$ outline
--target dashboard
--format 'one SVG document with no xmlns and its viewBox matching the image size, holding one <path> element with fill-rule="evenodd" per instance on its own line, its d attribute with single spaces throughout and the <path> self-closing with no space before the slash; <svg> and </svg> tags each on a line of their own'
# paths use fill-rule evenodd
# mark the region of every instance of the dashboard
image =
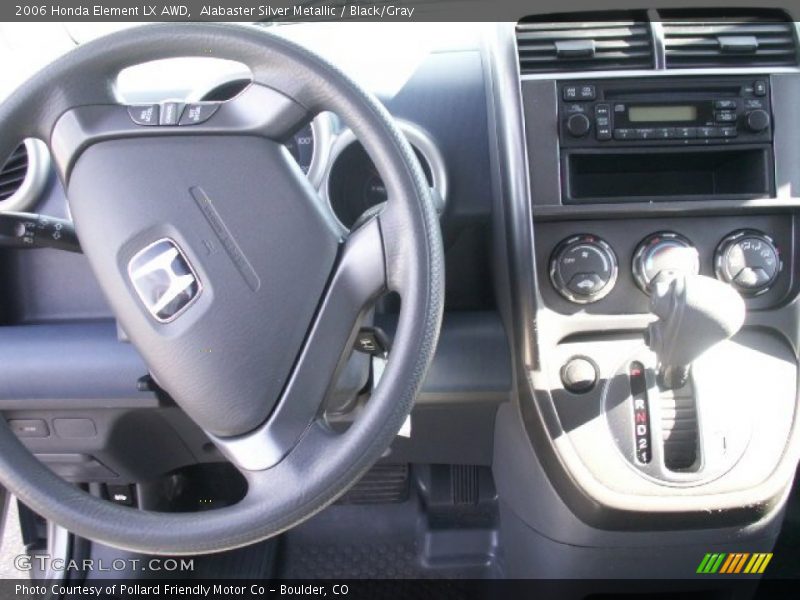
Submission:
<svg viewBox="0 0 800 600">
<path fill-rule="evenodd" d="M 604 578 L 609 562 L 621 571 L 684 577 L 698 547 L 750 552 L 772 548 L 782 525 L 782 512 L 800 456 L 800 426 L 797 418 L 800 297 L 798 229 L 800 218 L 800 49 L 797 18 L 789 9 L 693 10 L 693 8 L 531 15 L 513 23 L 394 26 L 371 24 L 368 29 L 319 23 L 276 27 L 282 34 L 326 55 L 382 99 L 412 146 L 432 189 L 446 250 L 446 308 L 439 348 L 412 417 L 412 434 L 395 440 L 386 461 L 490 466 L 498 500 L 509 576 L 550 577 L 554 572 Z M 75 455 L 81 460 L 60 469 L 75 481 L 142 480 L 165 468 L 222 458 L 201 434 L 181 419 L 174 405 L 138 382 L 147 369 L 125 341 L 83 258 L 38 251 L 0 253 L 0 271 L 14 292 L 0 297 L 0 323 L 14 345 L 0 344 L 0 363 L 26 376 L 25 357 L 38 356 L 41 368 L 60 375 L 54 381 L 0 380 L 0 408 L 16 421 L 43 421 L 55 434 L 25 440 L 40 456 Z M 747 311 L 742 329 L 691 364 L 692 381 L 676 389 L 663 384 L 660 359 L 649 344 L 656 295 L 678 276 L 699 276 L 733 288 Z M 285 147 L 345 233 L 387 198 L 381 176 L 346 122 L 324 112 L 285 140 Z M 243 91 L 250 80 L 230 64 L 209 75 L 192 66 L 193 86 L 164 81 L 162 66 L 147 65 L 120 80 L 125 103 L 141 107 L 169 99 L 184 104 L 224 101 Z M 67 215 L 66 199 L 45 158 L 27 146 L 29 172 L 39 172 L 29 208 L 56 216 Z M 133 458 L 110 439 L 113 432 L 129 439 L 143 421 L 154 431 L 143 438 L 159 451 Z M 79 439 L 58 436 L 53 420 L 90 419 L 96 433 Z M 397 315 L 396 299 L 386 298 L 376 308 L 374 321 L 391 335 Z M 125 381 L 97 367 L 101 355 L 115 358 Z M 86 390 L 85 380 L 101 381 L 101 391 Z M 651 557 L 643 550 L 656 546 L 668 549 Z M 170 447 L 163 430 L 178 432 Z M 169 72 L 180 76 L 188 62 Z M 356 392 L 365 380 L 355 375 Z"/>
</svg>

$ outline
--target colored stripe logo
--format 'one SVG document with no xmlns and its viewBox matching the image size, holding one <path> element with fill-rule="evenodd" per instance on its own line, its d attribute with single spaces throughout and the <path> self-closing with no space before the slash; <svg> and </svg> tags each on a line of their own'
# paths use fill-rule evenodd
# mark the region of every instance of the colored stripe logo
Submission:
<svg viewBox="0 0 800 600">
<path fill-rule="evenodd" d="M 695 573 L 702 574 L 763 574 L 767 566 L 773 557 L 773 553 L 706 553 Z"/>
</svg>

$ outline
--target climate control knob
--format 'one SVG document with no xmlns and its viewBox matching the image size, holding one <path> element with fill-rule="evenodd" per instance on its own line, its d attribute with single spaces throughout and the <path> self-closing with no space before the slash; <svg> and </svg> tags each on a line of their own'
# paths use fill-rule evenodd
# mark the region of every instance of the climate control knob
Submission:
<svg viewBox="0 0 800 600">
<path fill-rule="evenodd" d="M 635 252 L 632 263 L 633 276 L 637 284 L 643 292 L 649 294 L 651 285 L 656 278 L 673 276 L 679 273 L 692 274 L 699 274 L 699 257 L 697 251 L 689 240 L 682 235 L 672 232 L 658 232 L 647 237 L 640 243 Z"/>
<path fill-rule="evenodd" d="M 592 235 L 582 234 L 563 240 L 556 248 L 551 258 L 550 267 L 550 275 L 553 286 L 564 297 L 574 303 L 586 304 L 598 301 L 608 295 L 615 285 L 618 273 L 618 264 L 616 256 L 611 247 L 604 241 Z"/>
<path fill-rule="evenodd" d="M 715 255 L 715 269 L 717 277 L 733 286 L 744 295 L 753 296 L 766 292 L 775 282 L 782 267 L 779 250 L 771 238 L 759 230 L 737 230 L 727 236 L 720 242 Z"/>
</svg>

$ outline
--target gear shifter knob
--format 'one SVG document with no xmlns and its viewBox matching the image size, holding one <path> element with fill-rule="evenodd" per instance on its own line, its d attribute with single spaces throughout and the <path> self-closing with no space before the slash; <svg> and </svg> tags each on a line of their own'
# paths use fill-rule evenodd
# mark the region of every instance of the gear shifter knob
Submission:
<svg viewBox="0 0 800 600">
<path fill-rule="evenodd" d="M 667 388 L 680 388 L 686 383 L 691 363 L 712 346 L 733 336 L 743 325 L 745 313 L 745 305 L 740 295 L 731 286 L 706 276 L 681 274 L 677 276 L 653 281 L 650 309 L 660 319 L 649 325 L 646 338 L 648 346 L 656 353 L 659 363 L 659 378 L 661 385 Z"/>
</svg>

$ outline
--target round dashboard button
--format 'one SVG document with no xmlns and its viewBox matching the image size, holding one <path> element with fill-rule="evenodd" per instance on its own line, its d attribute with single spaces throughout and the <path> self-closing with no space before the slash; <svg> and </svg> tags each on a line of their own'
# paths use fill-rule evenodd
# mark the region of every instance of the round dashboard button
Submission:
<svg viewBox="0 0 800 600">
<path fill-rule="evenodd" d="M 591 390 L 596 384 L 598 377 L 598 373 L 597 368 L 593 361 L 585 357 L 580 356 L 576 356 L 569 359 L 562 367 L 560 373 L 561 379 L 565 389 L 575 394 L 585 393 Z"/>
<path fill-rule="evenodd" d="M 715 254 L 715 271 L 718 279 L 731 284 L 743 295 L 754 296 L 768 291 L 777 278 L 782 268 L 779 250 L 771 238 L 762 232 L 754 230 L 738 230 L 725 237 L 720 243 Z"/>
<path fill-rule="evenodd" d="M 697 251 L 689 240 L 682 235 L 672 232 L 658 232 L 647 237 L 638 246 L 633 258 L 632 265 L 634 279 L 642 291 L 649 294 L 651 283 L 660 275 L 668 275 L 680 272 L 691 274 L 699 274 L 699 256 Z"/>
<path fill-rule="evenodd" d="M 556 290 L 564 297 L 574 303 L 583 304 L 595 302 L 606 296 L 614 287 L 618 272 L 617 258 L 610 246 L 604 241 L 592 235 L 584 234 L 566 239 L 557 246 L 551 258 L 550 267 L 551 282 Z"/>
</svg>

